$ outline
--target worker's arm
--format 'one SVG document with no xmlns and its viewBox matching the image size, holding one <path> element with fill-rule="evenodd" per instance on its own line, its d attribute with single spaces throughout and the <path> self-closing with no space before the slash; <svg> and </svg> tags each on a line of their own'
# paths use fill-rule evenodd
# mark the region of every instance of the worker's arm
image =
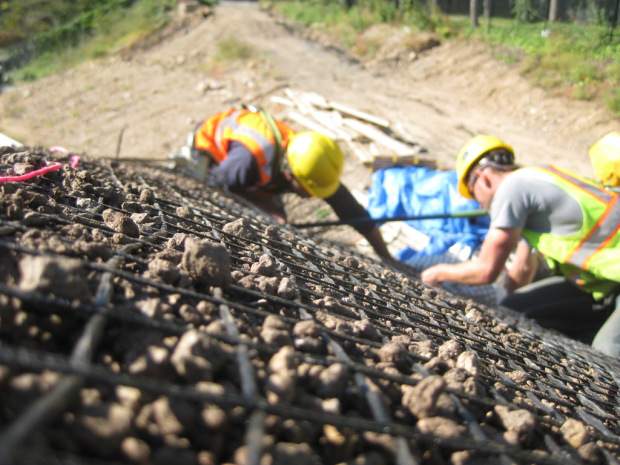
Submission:
<svg viewBox="0 0 620 465">
<path fill-rule="evenodd" d="M 331 196 L 325 199 L 325 200 L 332 208 L 341 220 L 345 220 L 359 218 L 371 218 L 366 209 L 359 203 L 348 189 L 341 183 L 337 191 Z M 376 224 L 372 222 L 365 223 L 359 223 L 352 225 L 357 231 L 365 237 L 378 255 L 384 259 L 392 259 L 382 236 Z"/>
<path fill-rule="evenodd" d="M 508 271 L 508 278 L 506 284 L 506 289 L 508 293 L 512 293 L 517 289 L 531 282 L 538 268 L 538 252 L 532 249 L 532 248 L 525 240 L 519 241 L 510 267 Z"/>
<path fill-rule="evenodd" d="M 488 233 L 481 247 L 480 253 L 477 259 L 455 264 L 439 264 L 424 270 L 421 274 L 422 281 L 427 285 L 435 286 L 447 281 L 463 284 L 474 285 L 481 285 L 493 283 L 497 278 L 502 270 L 509 254 L 515 246 L 521 234 L 521 228 L 491 228 Z"/>
<path fill-rule="evenodd" d="M 260 180 L 260 169 L 255 158 L 249 150 L 241 143 L 232 141 L 229 144 L 227 151 L 227 158 L 218 165 L 211 168 L 209 175 L 211 184 L 228 190 L 237 193 L 244 193 L 250 188 L 255 186 Z"/>
<path fill-rule="evenodd" d="M 391 259 L 393 258 L 390 253 L 378 227 L 375 225 L 371 231 L 365 236 L 368 241 L 375 251 L 381 258 L 386 259 Z"/>
</svg>

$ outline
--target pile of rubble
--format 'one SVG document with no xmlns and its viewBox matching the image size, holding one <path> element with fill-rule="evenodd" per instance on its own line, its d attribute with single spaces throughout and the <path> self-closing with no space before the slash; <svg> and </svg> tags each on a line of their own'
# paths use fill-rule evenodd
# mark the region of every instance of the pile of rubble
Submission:
<svg viewBox="0 0 620 465">
<path fill-rule="evenodd" d="M 161 167 L 138 162 L 99 161 L 77 154 L 59 155 L 40 148 L 2 149 L 0 157 L 0 242 L 0 394 L 3 399 L 0 420 L 0 459 L 1 463 L 274 464 L 476 464 L 480 463 L 617 464 L 620 459 L 620 363 L 502 309 L 494 309 L 422 286 L 405 267 L 397 269 L 351 249 L 275 222 L 244 201 Z"/>
</svg>

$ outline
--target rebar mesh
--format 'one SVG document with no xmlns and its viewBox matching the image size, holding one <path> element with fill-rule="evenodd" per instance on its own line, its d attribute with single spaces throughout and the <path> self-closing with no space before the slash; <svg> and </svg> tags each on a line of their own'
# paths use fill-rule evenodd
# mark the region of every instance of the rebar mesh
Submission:
<svg viewBox="0 0 620 465">
<path fill-rule="evenodd" d="M 370 463 L 426 464 L 521 463 L 617 463 L 620 456 L 620 363 L 504 309 L 495 309 L 423 286 L 409 270 L 368 258 L 348 247 L 278 224 L 243 201 L 161 167 L 146 163 L 90 160 L 85 156 L 75 169 L 65 166 L 31 181 L 0 184 L 0 393 L 2 400 L 0 455 L 2 463 Z M 36 165 L 55 157 L 44 150 L 3 151 L 3 165 Z"/>
</svg>

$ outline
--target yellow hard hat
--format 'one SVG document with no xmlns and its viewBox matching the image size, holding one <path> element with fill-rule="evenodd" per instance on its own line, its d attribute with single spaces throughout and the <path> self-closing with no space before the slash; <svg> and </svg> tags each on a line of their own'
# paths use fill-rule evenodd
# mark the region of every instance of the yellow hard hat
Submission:
<svg viewBox="0 0 620 465">
<path fill-rule="evenodd" d="M 608 186 L 615 187 L 620 186 L 620 132 L 613 131 L 607 134 L 592 146 L 589 150 L 590 159 L 594 169 L 595 176 L 604 184 Z"/>
<path fill-rule="evenodd" d="M 456 164 L 457 179 L 458 185 L 458 190 L 461 195 L 469 199 L 473 198 L 467 186 L 467 178 L 473 166 L 488 152 L 495 149 L 502 148 L 507 149 L 510 153 L 514 154 L 514 149 L 499 139 L 493 136 L 483 135 L 478 135 L 473 138 L 462 147 L 457 157 Z"/>
<path fill-rule="evenodd" d="M 334 194 L 340 185 L 340 175 L 343 169 L 344 159 L 341 149 L 333 139 L 321 133 L 314 131 L 308 131 L 296 134 L 288 145 L 287 152 L 288 163 L 294 176 L 311 195 L 320 198 L 326 198 Z"/>
</svg>

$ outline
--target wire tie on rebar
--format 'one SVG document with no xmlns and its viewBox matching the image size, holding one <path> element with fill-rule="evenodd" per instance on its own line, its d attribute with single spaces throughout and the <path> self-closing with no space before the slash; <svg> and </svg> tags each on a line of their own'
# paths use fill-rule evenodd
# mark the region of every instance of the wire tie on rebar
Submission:
<svg viewBox="0 0 620 465">
<path fill-rule="evenodd" d="M 610 415 L 604 411 L 601 407 L 580 393 L 577 393 L 576 396 L 583 405 L 591 410 L 593 414 L 595 414 L 600 417 L 607 419 L 616 420 L 615 416 Z"/>
<path fill-rule="evenodd" d="M 388 425 L 392 422 L 390 416 L 383 404 L 380 394 L 369 388 L 366 378 L 362 373 L 356 371 L 353 376 L 358 390 L 365 398 L 371 410 L 374 419 L 381 424 Z M 396 461 L 398 465 L 417 465 L 417 462 L 412 455 L 409 447 L 405 439 L 398 435 L 395 439 L 397 444 L 397 459 Z M 323 336 L 334 352 L 339 360 L 347 366 L 352 367 L 352 362 L 350 358 L 341 346 L 324 333 Z"/>
<path fill-rule="evenodd" d="M 248 465 L 260 465 L 263 448 L 264 424 L 266 414 L 261 408 L 251 413 L 246 434 L 246 442 L 248 450 L 247 461 Z M 255 398 L 257 395 L 257 388 L 254 379 L 253 368 L 250 359 L 247 345 L 242 344 L 237 346 L 237 359 L 243 394 L 248 398 Z M 239 332 L 229 308 L 226 304 L 222 303 L 219 305 L 220 315 L 225 322 L 225 326 L 230 336 L 239 338 Z M 213 290 L 214 297 L 223 300 L 223 293 L 221 288 L 217 287 Z"/>
<path fill-rule="evenodd" d="M 562 422 L 565 422 L 565 417 L 550 406 L 544 403 L 530 391 L 528 389 L 525 393 L 527 398 L 533 402 L 537 408 L 545 412 L 554 418 Z"/>
<path fill-rule="evenodd" d="M 546 433 L 544 436 L 544 441 L 545 445 L 550 452 L 552 456 L 557 456 L 561 458 L 565 462 L 563 463 L 578 465 L 582 462 L 579 456 L 575 456 L 577 452 L 570 452 L 562 448 Z"/>
<path fill-rule="evenodd" d="M 605 449 L 599 446 L 598 450 L 602 452 L 608 465 L 620 465 L 620 461 L 619 461 L 613 456 L 612 456 L 610 452 Z"/>
<path fill-rule="evenodd" d="M 613 440 L 614 443 L 618 444 L 620 443 L 620 439 L 603 424 L 600 420 L 584 410 L 584 409 L 580 407 L 576 407 L 575 411 L 577 414 L 583 421 L 596 429 L 604 436 L 609 440 Z"/>
</svg>

